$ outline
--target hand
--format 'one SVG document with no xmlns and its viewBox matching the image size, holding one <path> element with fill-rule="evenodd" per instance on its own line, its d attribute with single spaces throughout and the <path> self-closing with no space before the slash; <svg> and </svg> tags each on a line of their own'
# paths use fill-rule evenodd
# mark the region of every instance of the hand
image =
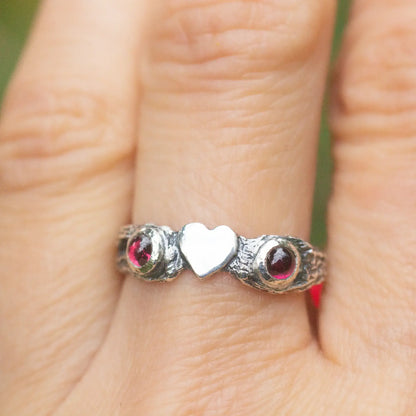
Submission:
<svg viewBox="0 0 416 416">
<path fill-rule="evenodd" d="M 210 227 L 226 223 L 241 235 L 292 234 L 308 240 L 315 167 L 315 156 L 335 8 L 334 0 L 224 1 L 182 0 L 148 1 L 124 0 L 46 0 L 4 103 L 0 129 L 1 284 L 0 291 L 0 414 L 5 416 L 42 415 L 251 416 L 286 415 L 414 415 L 416 380 L 416 126 L 416 6 L 413 0 L 356 0 L 336 73 L 332 99 L 335 169 L 329 219 L 329 274 L 318 317 L 309 312 L 304 294 L 275 296 L 251 290 L 223 273 L 203 283 L 187 272 L 168 285 L 152 284 L 118 276 L 114 267 L 114 246 L 119 226 L 128 222 L 166 224 L 175 229 L 196 220 Z"/>
</svg>

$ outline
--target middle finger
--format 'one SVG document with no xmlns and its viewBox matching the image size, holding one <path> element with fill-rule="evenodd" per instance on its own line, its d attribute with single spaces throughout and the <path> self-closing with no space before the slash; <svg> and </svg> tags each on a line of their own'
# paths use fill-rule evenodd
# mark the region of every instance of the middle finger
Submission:
<svg viewBox="0 0 416 416">
<path fill-rule="evenodd" d="M 308 239 L 315 169 L 316 146 L 333 21 L 333 1 L 169 1 L 153 2 L 153 16 L 143 68 L 143 94 L 134 213 L 134 222 L 166 224 L 177 230 L 186 223 L 197 221 L 211 227 L 226 223 L 239 234 L 252 238 L 262 234 L 289 234 Z M 118 312 L 104 352 L 134 361 L 120 364 L 128 374 L 120 372 L 140 385 L 140 403 L 142 414 L 152 414 L 156 400 L 163 414 L 175 414 L 171 407 L 164 408 L 174 397 L 187 397 L 187 407 L 196 405 L 189 395 L 201 393 L 199 381 L 207 387 L 207 396 L 197 406 L 216 404 L 215 395 L 228 396 L 219 386 L 232 386 L 232 381 L 243 374 L 267 372 L 275 360 L 312 345 L 304 295 L 273 296 L 254 291 L 223 275 L 202 282 L 185 272 L 173 283 L 162 285 L 127 279 L 123 289 Z M 237 393 L 243 397 L 239 402 L 244 405 L 244 392 L 253 387 L 248 384 Z M 203 414 L 196 407 L 190 414 Z"/>
</svg>

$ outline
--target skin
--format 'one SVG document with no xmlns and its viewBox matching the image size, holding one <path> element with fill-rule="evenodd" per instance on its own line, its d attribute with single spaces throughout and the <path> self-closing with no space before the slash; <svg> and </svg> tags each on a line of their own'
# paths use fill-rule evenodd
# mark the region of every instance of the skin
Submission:
<svg viewBox="0 0 416 416">
<path fill-rule="evenodd" d="M 416 5 L 414 0 L 355 0 L 333 81 L 331 113 L 335 167 L 329 211 L 329 273 L 319 312 L 310 312 L 305 294 L 275 296 L 252 290 L 222 273 L 202 283 L 186 272 L 168 285 L 151 284 L 119 276 L 114 269 L 114 242 L 119 226 L 128 222 L 166 224 L 175 229 L 196 220 L 210 227 L 225 223 L 247 238 L 265 234 L 292 234 L 308 240 L 319 125 L 335 8 L 334 0 L 154 0 L 45 0 L 3 104 L 0 126 L 0 273 L 0 415 L 29 415 L 264 416 L 275 415 L 413 415 L 416 407 L 416 127 Z"/>
</svg>

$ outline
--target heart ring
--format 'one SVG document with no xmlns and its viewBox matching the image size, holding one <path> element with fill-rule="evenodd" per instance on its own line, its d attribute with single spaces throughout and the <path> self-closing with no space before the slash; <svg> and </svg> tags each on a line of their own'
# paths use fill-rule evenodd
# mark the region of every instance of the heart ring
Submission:
<svg viewBox="0 0 416 416">
<path fill-rule="evenodd" d="M 191 269 L 201 280 L 220 271 L 229 272 L 244 284 L 254 288 L 277 294 L 293 291 L 303 291 L 324 280 L 326 273 L 325 255 L 319 250 L 301 239 L 289 236 L 265 235 L 252 239 L 239 236 L 228 226 L 222 225 L 210 230 L 200 223 L 189 223 L 176 233 L 166 226 L 157 226 L 152 224 L 136 225 L 128 225 L 122 228 L 119 235 L 117 262 L 118 269 L 122 272 L 139 278 L 146 281 L 154 281 L 167 282 L 173 280 L 184 269 Z"/>
</svg>

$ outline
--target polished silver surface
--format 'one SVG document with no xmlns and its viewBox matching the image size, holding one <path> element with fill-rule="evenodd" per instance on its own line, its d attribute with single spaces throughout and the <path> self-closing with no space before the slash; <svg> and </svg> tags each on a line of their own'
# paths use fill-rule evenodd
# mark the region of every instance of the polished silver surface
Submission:
<svg viewBox="0 0 416 416">
<path fill-rule="evenodd" d="M 157 226 L 152 224 L 136 225 L 129 225 L 122 228 L 119 235 L 117 263 L 118 269 L 122 272 L 147 281 L 159 281 L 166 282 L 174 279 L 184 269 L 191 269 L 200 279 L 220 271 L 225 271 L 230 273 L 244 284 L 254 288 L 276 294 L 297 291 L 303 291 L 323 281 L 326 275 L 326 266 L 325 255 L 319 250 L 301 239 L 289 236 L 264 235 L 254 239 L 249 239 L 237 235 L 228 227 L 223 225 L 211 230 L 199 223 L 186 224 L 179 232 L 172 231 L 168 226 Z M 283 278 L 277 278 L 269 273 L 267 265 L 267 257 L 271 250 L 281 247 L 291 252 L 294 264 L 288 275 Z M 129 248 L 137 239 L 144 236 L 150 239 L 152 249 L 148 259 L 142 266 L 135 265 L 129 258 Z"/>
<path fill-rule="evenodd" d="M 238 243 L 237 236 L 232 229 L 227 226 L 223 225 L 210 230 L 200 223 L 192 223 L 184 226 L 178 234 L 179 247 L 183 255 L 190 267 L 197 276 L 201 278 L 211 275 L 226 266 L 237 253 Z"/>
</svg>

